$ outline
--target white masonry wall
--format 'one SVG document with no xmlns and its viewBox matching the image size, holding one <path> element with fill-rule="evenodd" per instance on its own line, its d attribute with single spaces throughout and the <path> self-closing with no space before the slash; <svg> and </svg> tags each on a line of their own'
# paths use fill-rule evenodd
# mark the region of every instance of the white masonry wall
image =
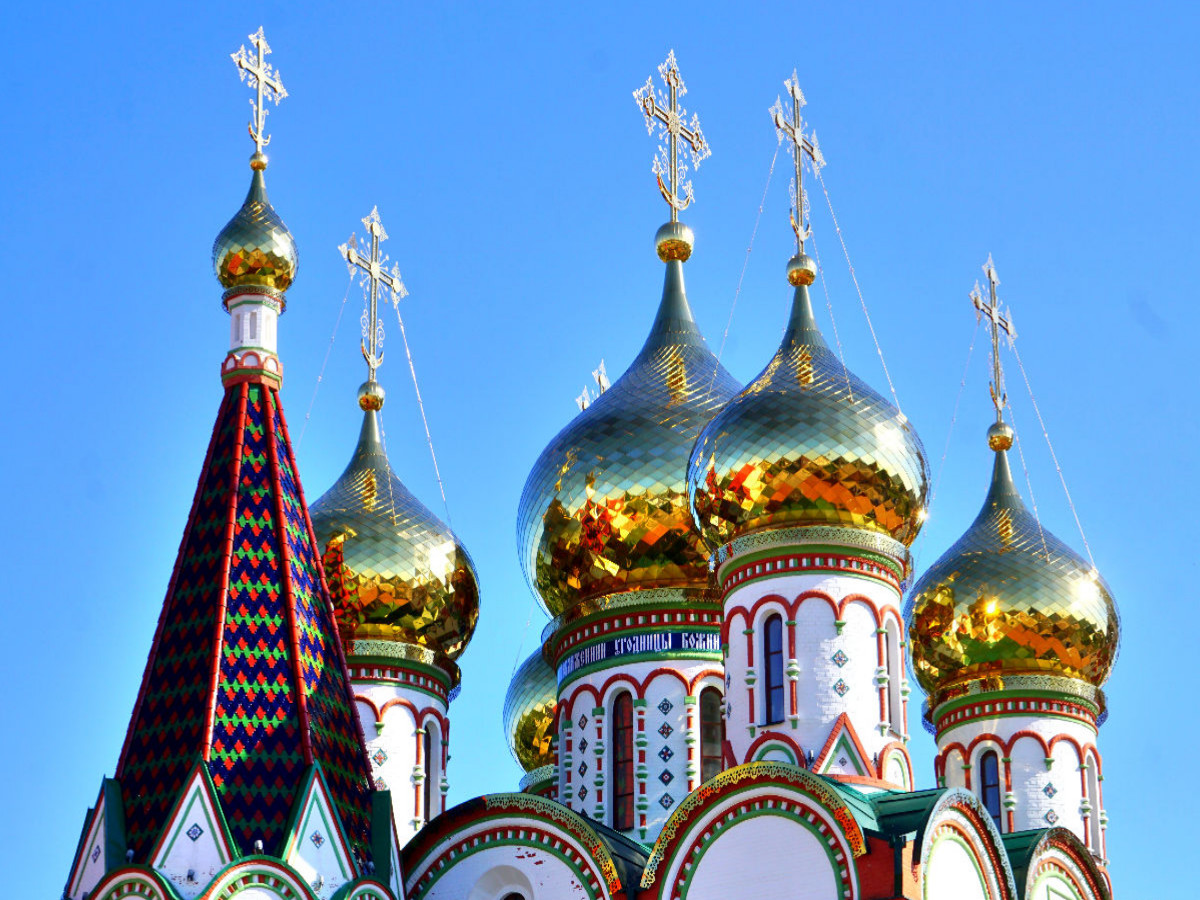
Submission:
<svg viewBox="0 0 1200 900">
<path fill-rule="evenodd" d="M 611 826 L 613 822 L 610 716 L 616 696 L 627 689 L 632 695 L 634 703 L 635 816 L 633 830 L 626 833 L 638 840 L 652 842 L 678 803 L 699 785 L 700 751 L 699 692 L 709 686 L 724 690 L 720 664 L 711 660 L 670 659 L 622 664 L 590 672 L 560 688 L 558 742 L 559 770 L 559 801 L 581 814 Z"/>
<path fill-rule="evenodd" d="M 432 817 L 424 807 L 425 766 L 422 729 L 429 729 L 433 754 L 433 818 L 445 810 L 448 722 L 446 705 L 430 694 L 398 684 L 356 679 L 352 680 L 356 708 L 361 719 L 373 780 L 376 788 L 390 790 L 394 820 L 400 845 L 404 845 Z"/>
<path fill-rule="evenodd" d="M 946 787 L 965 787 L 980 796 L 979 759 L 988 750 L 996 750 L 1000 764 L 1001 797 L 1006 811 L 1012 810 L 1012 828 L 1005 814 L 999 826 L 1002 832 L 1045 828 L 1055 825 L 1072 829 L 1097 856 L 1103 857 L 1103 823 L 1098 772 L 1100 757 L 1095 747 L 1096 731 L 1083 722 L 1048 715 L 982 717 L 949 727 L 938 737 L 939 763 Z"/>
<path fill-rule="evenodd" d="M 784 758 L 787 749 L 819 757 L 840 715 L 846 713 L 867 753 L 868 766 L 882 753 L 884 773 L 899 771 L 890 761 L 894 749 L 906 745 L 907 733 L 905 709 L 908 692 L 904 662 L 905 647 L 899 592 L 877 579 L 843 574 L 812 572 L 800 574 L 784 574 L 747 583 L 734 589 L 725 600 L 725 619 L 728 633 L 726 734 L 738 763 L 758 758 Z M 767 726 L 765 705 L 764 624 L 774 612 L 784 619 L 785 693 L 784 722 Z M 891 642 L 891 672 L 885 672 L 880 646 L 883 641 Z M 780 736 L 778 741 L 762 742 L 765 731 Z M 792 684 L 795 688 L 795 707 L 792 701 Z"/>
</svg>

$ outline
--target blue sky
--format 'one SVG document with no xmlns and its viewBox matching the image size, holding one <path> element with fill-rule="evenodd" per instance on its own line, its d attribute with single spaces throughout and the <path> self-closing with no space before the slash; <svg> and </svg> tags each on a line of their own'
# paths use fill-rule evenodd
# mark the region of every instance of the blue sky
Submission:
<svg viewBox="0 0 1200 900">
<path fill-rule="evenodd" d="M 651 236 L 667 215 L 649 170 L 654 148 L 630 95 L 673 47 L 714 154 L 694 176 L 697 204 L 684 217 L 698 237 L 686 277 L 694 312 L 714 348 L 721 342 L 777 143 L 766 111 L 795 67 L 827 159 L 826 182 L 899 397 L 939 469 L 975 321 L 966 296 L 991 251 L 1020 332 L 1020 350 L 1097 562 L 1121 604 L 1124 646 L 1108 690 L 1111 715 L 1101 734 L 1112 871 L 1119 891 L 1185 897 L 1187 853 L 1156 853 L 1194 820 L 1169 783 L 1187 781 L 1198 731 L 1184 679 L 1195 656 L 1191 595 L 1199 573 L 1189 513 L 1198 507 L 1194 267 L 1196 257 L 1198 64 L 1193 44 L 1198 15 L 1181 4 L 933 4 L 694 5 L 658 11 L 641 5 L 471 7 L 448 4 L 298 5 L 246 3 L 19 6 L 5 12 L 10 41 L 0 65 L 6 123 L 0 196 L 0 263 L 7 276 L 0 456 L 9 562 L 0 577 L 10 633 L 0 666 L 4 686 L 0 850 L 13 896 L 51 896 L 62 888 L 86 808 L 117 757 L 217 406 L 228 327 L 208 258 L 213 237 L 239 206 L 248 184 L 247 102 L 228 56 L 262 23 L 291 98 L 270 114 L 270 197 L 298 240 L 302 261 L 279 332 L 292 437 L 301 433 L 348 281 L 336 248 L 377 204 L 410 293 L 402 308 L 455 527 L 480 568 L 482 624 L 463 662 L 464 691 L 452 709 L 451 801 L 515 787 L 519 772 L 505 750 L 499 712 L 513 662 L 532 650 L 544 621 L 519 571 L 514 540 L 516 502 L 536 454 L 575 413 L 574 399 L 602 357 L 614 378 L 630 363 L 652 320 L 663 277 Z M 750 380 L 774 351 L 787 311 L 787 171 L 782 159 L 773 176 L 722 359 L 740 380 Z M 974 517 L 988 483 L 986 355 L 981 330 L 929 522 L 915 547 L 918 568 L 930 565 Z M 366 373 L 356 346 L 361 296 L 353 287 L 298 453 L 309 500 L 315 500 L 346 465 L 358 430 L 354 390 Z M 388 322 L 385 423 L 391 460 L 407 484 L 435 510 L 441 503 L 394 320 Z M 887 386 L 821 195 L 812 215 L 848 365 L 881 391 Z M 1078 549 L 1078 534 L 1019 376 L 1009 383 L 1044 524 Z M 932 741 L 910 720 L 919 783 L 932 784 Z M 817 316 L 830 335 L 823 294 Z"/>
</svg>

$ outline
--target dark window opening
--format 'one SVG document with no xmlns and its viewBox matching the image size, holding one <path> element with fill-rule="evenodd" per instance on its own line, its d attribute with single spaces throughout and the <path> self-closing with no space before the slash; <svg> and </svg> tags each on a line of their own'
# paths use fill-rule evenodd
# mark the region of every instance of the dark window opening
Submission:
<svg viewBox="0 0 1200 900">
<path fill-rule="evenodd" d="M 722 771 L 722 747 L 724 740 L 723 699 L 718 688 L 710 687 L 701 691 L 700 699 L 701 781 L 706 783 Z"/>
<path fill-rule="evenodd" d="M 633 742 L 633 707 L 631 693 L 625 692 L 619 694 L 614 702 L 612 714 L 612 789 L 613 828 L 622 831 L 632 830 L 634 820 L 634 765 Z"/>
<path fill-rule="evenodd" d="M 763 654 L 765 671 L 764 700 L 764 724 L 773 724 L 782 722 L 784 718 L 784 673 L 783 650 L 783 624 L 782 617 L 776 614 L 769 617 L 764 624 Z"/>
</svg>

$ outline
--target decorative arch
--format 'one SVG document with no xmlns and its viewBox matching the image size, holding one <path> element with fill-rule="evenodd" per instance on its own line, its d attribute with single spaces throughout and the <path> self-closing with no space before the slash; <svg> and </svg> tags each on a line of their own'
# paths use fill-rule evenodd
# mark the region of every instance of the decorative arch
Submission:
<svg viewBox="0 0 1200 900">
<path fill-rule="evenodd" d="M 917 834 L 913 850 L 913 860 L 917 861 L 919 878 L 924 890 L 931 872 L 929 863 L 934 848 L 941 840 L 950 839 L 963 844 L 972 855 L 978 869 L 985 882 L 989 900 L 1016 900 L 1017 896 L 1012 869 L 1002 843 L 1000 833 L 977 797 L 967 789 L 953 788 L 947 790 L 932 806 Z"/>
<path fill-rule="evenodd" d="M 148 867 L 136 866 L 125 866 L 117 869 L 101 878 L 89 894 L 90 900 L 115 900 L 119 898 L 133 900 L 174 900 L 176 893 L 161 873 Z"/>
<path fill-rule="evenodd" d="M 1049 878 L 1058 877 L 1069 883 L 1081 897 L 1111 900 L 1111 889 L 1104 871 L 1100 869 L 1093 856 L 1073 832 L 1063 827 L 1054 827 L 1047 830 L 1023 853 L 1011 860 L 1023 886 L 1022 897 L 1035 898 L 1038 887 Z"/>
<path fill-rule="evenodd" d="M 747 751 L 747 758 L 744 762 L 760 761 L 763 754 L 773 747 L 782 747 L 792 759 L 792 764 L 800 768 L 807 768 L 806 757 L 802 747 L 786 733 L 775 731 L 763 731 L 753 741 Z"/>
</svg>

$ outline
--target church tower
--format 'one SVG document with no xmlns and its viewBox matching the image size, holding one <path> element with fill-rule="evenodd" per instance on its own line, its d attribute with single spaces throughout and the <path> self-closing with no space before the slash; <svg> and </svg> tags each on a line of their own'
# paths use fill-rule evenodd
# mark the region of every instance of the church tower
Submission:
<svg viewBox="0 0 1200 900">
<path fill-rule="evenodd" d="M 369 375 L 357 393 L 363 420 L 353 456 L 339 479 L 312 507 L 313 523 L 353 681 L 354 701 L 365 736 L 375 790 L 389 793 L 400 845 L 445 809 L 450 730 L 449 705 L 459 691 L 460 674 L 456 662 L 473 635 L 479 613 L 478 582 L 473 562 L 450 528 L 413 495 L 392 470 L 383 442 L 382 413 L 386 393 L 375 377 L 382 360 L 383 329 L 378 313 L 383 291 L 395 302 L 407 295 L 398 270 L 379 249 L 388 238 L 376 209 L 362 221 L 368 236 L 362 247 L 353 236 L 340 250 L 352 273 L 361 275 L 367 295 L 362 348 Z"/>
<path fill-rule="evenodd" d="M 212 257 L 232 324 L 230 347 L 220 369 L 224 392 L 114 778 L 105 780 L 95 807 L 89 812 L 64 894 L 67 898 L 228 896 L 249 883 L 272 884 L 282 897 L 360 897 L 360 885 L 376 871 L 374 838 L 390 830 L 374 813 L 363 739 L 280 400 L 281 372 L 275 328 L 297 269 L 296 243 L 268 199 L 265 184 L 265 101 L 287 96 L 277 74 L 264 58 L 271 51 L 260 28 L 234 57 L 243 80 L 255 89 L 251 186 L 242 206 L 216 238 Z M 385 846 L 378 869 L 386 881 L 398 858 Z"/>
<path fill-rule="evenodd" d="M 794 73 L 787 82 L 789 109 L 777 102 L 772 114 L 779 133 L 794 150 L 796 252 L 786 270 L 793 292 L 790 316 L 780 346 L 763 371 L 703 429 L 691 455 L 687 485 L 696 523 L 715 555 L 723 608 L 722 636 L 726 684 L 726 766 L 767 759 L 786 762 L 852 783 L 911 789 L 901 590 L 910 572 L 909 548 L 924 517 L 928 471 L 919 437 L 899 410 L 850 372 L 826 344 L 815 321 L 808 292 L 817 268 L 803 248 L 810 233 L 805 216 L 803 165 L 822 165 L 820 151 L 799 117 L 804 100 Z"/>
<path fill-rule="evenodd" d="M 655 91 L 652 78 L 634 95 L 650 132 L 657 126 L 663 142 L 652 169 L 672 217 L 656 234 L 656 250 L 666 269 L 661 300 L 650 333 L 630 368 L 552 440 L 535 463 L 525 485 L 518 516 L 519 551 L 527 579 L 553 620 L 544 635 L 546 659 L 554 664 L 557 680 L 558 800 L 573 810 L 637 839 L 651 842 L 678 802 L 720 766 L 720 728 L 723 685 L 719 645 L 721 604 L 710 588 L 706 551 L 692 524 L 686 496 L 686 463 L 697 433 L 740 387 L 708 348 L 694 320 L 685 291 L 683 267 L 693 251 L 693 233 L 677 216 L 693 199 L 682 154 L 697 166 L 710 152 L 694 115 L 689 122 L 679 102 L 686 91 L 673 54 L 658 68 L 667 90 Z"/>
<path fill-rule="evenodd" d="M 1107 821 L 1102 802 L 1102 762 L 1097 746 L 1098 727 L 1107 715 L 1102 688 L 1117 653 L 1119 626 L 1114 598 L 1095 567 L 1047 530 L 1023 502 L 1013 481 L 1008 458 L 1015 432 L 1003 419 L 1006 402 L 999 352 L 1001 331 L 1012 338 L 1011 319 L 999 310 L 996 272 L 990 257 L 984 269 L 989 281 L 990 299 L 973 292 L 975 306 L 992 328 L 994 422 L 987 432 L 988 446 L 995 453 L 991 483 L 982 508 L 967 532 L 915 583 L 907 611 L 915 675 L 927 695 L 924 719 L 937 740 L 936 774 L 940 786 L 965 788 L 977 794 L 1002 833 L 1059 826 L 1073 830 L 1097 859 L 1105 859 L 1104 836 Z"/>
</svg>

